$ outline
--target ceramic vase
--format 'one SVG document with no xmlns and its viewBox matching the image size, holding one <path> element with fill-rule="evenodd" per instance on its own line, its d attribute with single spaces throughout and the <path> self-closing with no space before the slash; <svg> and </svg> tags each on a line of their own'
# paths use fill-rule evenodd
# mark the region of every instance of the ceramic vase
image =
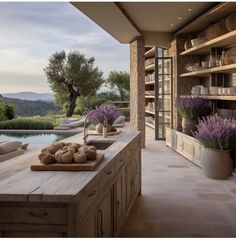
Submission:
<svg viewBox="0 0 236 240">
<path fill-rule="evenodd" d="M 226 179 L 230 176 L 232 175 L 233 168 L 233 164 L 229 151 L 223 150 L 218 150 L 207 148 L 203 148 L 202 155 L 202 168 L 205 176 L 209 178 L 220 180 Z"/>
<path fill-rule="evenodd" d="M 96 129 L 97 133 L 103 133 L 103 124 L 102 123 L 98 123 L 96 126 Z"/>
<path fill-rule="evenodd" d="M 196 131 L 196 122 L 194 120 L 190 119 L 182 118 L 182 132 L 189 135 L 192 135 L 193 132 Z"/>
</svg>

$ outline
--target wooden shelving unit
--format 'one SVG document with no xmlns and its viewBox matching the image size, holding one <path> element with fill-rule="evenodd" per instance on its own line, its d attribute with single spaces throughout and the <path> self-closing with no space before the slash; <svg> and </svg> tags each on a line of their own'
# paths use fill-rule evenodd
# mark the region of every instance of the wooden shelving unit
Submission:
<svg viewBox="0 0 236 240">
<path fill-rule="evenodd" d="M 232 101 L 236 101 L 236 95 L 230 96 L 224 95 L 226 96 L 222 95 L 198 95 L 201 97 L 212 100 L 223 100 Z M 182 97 L 187 97 L 187 95 L 181 95 L 183 96 L 179 96 Z M 194 95 L 190 95 L 193 96 L 194 98 Z"/>
<path fill-rule="evenodd" d="M 191 81 L 191 85 L 195 85 L 195 79 L 197 85 L 201 84 L 207 87 L 236 87 L 235 82 L 235 76 L 232 74 L 236 74 L 236 63 L 225 65 L 216 67 L 180 74 L 180 77 L 185 77 L 187 81 Z M 236 30 L 234 30 L 197 46 L 191 48 L 187 50 L 180 53 L 180 58 L 184 56 L 184 60 L 186 63 L 186 59 L 193 59 L 196 63 L 204 60 L 209 61 L 209 59 L 220 59 L 222 55 L 222 50 L 231 47 L 236 44 Z M 230 112 L 236 110 L 236 96 L 224 95 L 201 95 L 199 96 L 210 100 L 213 112 L 220 112 L 222 108 Z M 191 95 L 187 95 L 191 93 L 187 91 L 186 96 L 184 93 L 179 97 L 193 96 Z"/>
<path fill-rule="evenodd" d="M 150 98 L 155 99 L 155 96 L 153 95 L 145 95 L 145 98 Z"/>
<path fill-rule="evenodd" d="M 155 83 L 155 81 L 149 81 L 145 82 L 145 85 L 154 85 Z"/>
<path fill-rule="evenodd" d="M 146 122 L 145 124 L 149 127 L 152 127 L 150 128 L 155 129 L 155 125 L 151 123 Z"/>
<path fill-rule="evenodd" d="M 151 64 L 147 66 L 145 66 L 145 71 L 154 71 L 155 69 L 155 64 Z"/>
<path fill-rule="evenodd" d="M 145 112 L 150 114 L 155 115 L 155 112 L 149 111 L 150 110 L 145 110 Z"/>
<path fill-rule="evenodd" d="M 192 55 L 201 54 L 205 54 L 209 53 L 212 48 L 231 47 L 229 46 L 235 45 L 236 41 L 236 30 L 234 30 L 216 38 L 199 45 L 191 48 L 179 54 L 182 55 Z"/>
<path fill-rule="evenodd" d="M 216 67 L 208 69 L 198 71 L 185 73 L 180 75 L 180 77 L 188 77 L 192 76 L 195 77 L 193 76 L 200 77 L 205 77 L 210 76 L 211 73 L 235 73 L 236 71 L 236 63 L 228 65 L 226 65 L 218 67 Z"/>
<path fill-rule="evenodd" d="M 148 58 L 155 57 L 156 48 L 154 47 L 151 48 L 151 49 L 146 52 L 145 53 L 145 58 Z"/>
</svg>

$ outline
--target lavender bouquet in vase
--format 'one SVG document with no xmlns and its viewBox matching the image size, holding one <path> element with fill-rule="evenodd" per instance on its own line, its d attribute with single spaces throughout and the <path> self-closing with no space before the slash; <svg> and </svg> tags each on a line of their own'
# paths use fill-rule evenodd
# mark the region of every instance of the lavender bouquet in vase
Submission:
<svg viewBox="0 0 236 240">
<path fill-rule="evenodd" d="M 116 118 L 118 118 L 121 114 L 121 113 L 116 107 L 107 105 L 108 106 L 102 106 L 98 107 L 95 109 L 89 109 L 83 114 L 88 115 L 88 120 L 92 123 L 96 125 L 96 131 L 99 133 L 103 133 L 103 130 L 104 124 L 106 121 L 107 126 L 104 126 L 107 128 L 107 132 L 116 131 L 116 129 L 112 127 L 112 125 Z"/>
</svg>

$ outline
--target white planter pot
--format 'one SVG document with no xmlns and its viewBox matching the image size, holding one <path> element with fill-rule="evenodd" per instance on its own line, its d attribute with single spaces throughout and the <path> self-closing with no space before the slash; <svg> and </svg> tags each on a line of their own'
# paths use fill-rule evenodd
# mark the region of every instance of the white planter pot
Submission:
<svg viewBox="0 0 236 240">
<path fill-rule="evenodd" d="M 182 118 L 182 132 L 189 135 L 192 135 L 192 131 L 193 133 L 196 129 L 196 122 L 194 120 L 190 119 L 189 119 Z"/>
<path fill-rule="evenodd" d="M 229 151 L 223 150 L 218 150 L 207 148 L 203 148 L 201 162 L 202 160 L 202 166 L 205 176 L 213 179 L 217 179 L 219 180 L 226 179 L 230 176 L 232 175 L 233 166 Z"/>
</svg>

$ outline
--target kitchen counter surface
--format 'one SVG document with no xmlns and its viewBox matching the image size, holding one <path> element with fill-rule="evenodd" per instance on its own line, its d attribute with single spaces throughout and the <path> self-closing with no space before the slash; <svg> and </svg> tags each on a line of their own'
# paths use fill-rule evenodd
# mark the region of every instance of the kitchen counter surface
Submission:
<svg viewBox="0 0 236 240">
<path fill-rule="evenodd" d="M 39 162 L 38 155 L 40 152 L 40 148 L 34 150 L 14 159 L 9 160 L 0 163 L 0 201 L 27 202 L 59 202 L 63 203 L 76 201 L 80 195 L 81 190 L 85 188 L 87 184 L 96 179 L 99 173 L 124 149 L 128 146 L 130 142 L 138 136 L 139 132 L 129 127 L 121 128 L 121 133 L 106 138 L 106 140 L 115 140 L 117 141 L 104 151 L 105 158 L 95 171 L 77 172 L 47 171 L 31 171 L 30 167 L 31 165 Z M 63 140 L 63 142 L 72 142 L 83 143 L 83 134 L 78 134 Z M 101 136 L 90 135 L 87 140 L 101 139 L 105 139 Z"/>
</svg>

